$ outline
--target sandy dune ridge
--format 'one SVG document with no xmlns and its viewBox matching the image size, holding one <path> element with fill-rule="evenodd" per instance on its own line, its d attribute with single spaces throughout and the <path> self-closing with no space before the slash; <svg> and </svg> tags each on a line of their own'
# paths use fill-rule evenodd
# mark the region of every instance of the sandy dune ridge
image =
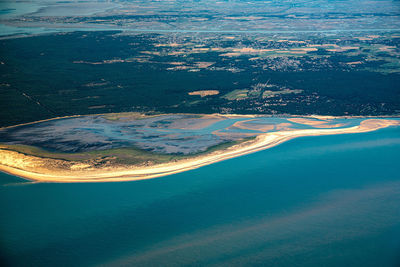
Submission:
<svg viewBox="0 0 400 267">
<path fill-rule="evenodd" d="M 127 165 L 123 167 L 93 168 L 85 170 L 79 170 L 79 168 L 70 168 L 70 170 L 61 169 L 63 170 L 39 168 L 35 169 L 35 166 L 42 166 L 49 159 L 26 155 L 13 151 L 0 149 L 0 171 L 6 172 L 29 180 L 44 182 L 106 182 L 129 181 L 148 179 L 169 175 L 198 168 L 210 164 L 267 149 L 297 137 L 358 133 L 368 132 L 391 126 L 400 125 L 400 120 L 380 119 L 366 119 L 359 124 L 361 125 L 346 128 L 334 129 L 306 129 L 265 133 L 259 135 L 253 140 L 244 142 L 226 149 L 182 160 L 150 166 L 139 166 Z"/>
</svg>

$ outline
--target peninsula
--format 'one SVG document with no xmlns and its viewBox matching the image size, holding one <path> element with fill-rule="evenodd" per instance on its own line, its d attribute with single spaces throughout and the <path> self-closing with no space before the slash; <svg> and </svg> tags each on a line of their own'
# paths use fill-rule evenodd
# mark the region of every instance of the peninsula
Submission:
<svg viewBox="0 0 400 267">
<path fill-rule="evenodd" d="M 180 114 L 156 115 L 148 116 L 136 113 L 118 113 L 110 114 L 83 116 L 56 119 L 0 129 L 0 170 L 32 181 L 49 182 L 110 182 L 139 180 L 159 177 L 190 170 L 213 163 L 270 148 L 296 137 L 370 132 L 387 127 L 400 125 L 400 120 L 396 118 L 341 118 L 319 116 L 297 117 L 279 117 L 248 115 L 224 115 L 220 114 L 204 115 Z"/>
</svg>

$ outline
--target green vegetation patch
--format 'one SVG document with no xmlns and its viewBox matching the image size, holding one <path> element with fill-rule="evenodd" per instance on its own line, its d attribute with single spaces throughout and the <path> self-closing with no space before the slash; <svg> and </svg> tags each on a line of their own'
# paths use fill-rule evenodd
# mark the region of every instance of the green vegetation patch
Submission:
<svg viewBox="0 0 400 267">
<path fill-rule="evenodd" d="M 238 100 L 245 99 L 249 96 L 248 95 L 249 90 L 247 89 L 238 89 L 224 95 L 223 98 L 227 99 L 228 100 Z"/>
<path fill-rule="evenodd" d="M 100 162 L 105 159 L 110 159 L 113 163 L 122 164 L 128 164 L 141 165 L 147 163 L 158 164 L 184 158 L 180 155 L 164 154 L 154 153 L 144 150 L 132 147 L 126 148 L 122 148 L 75 153 L 55 153 L 37 147 L 25 145 L 1 145 L 0 148 L 21 153 L 27 155 L 43 158 L 83 162 L 91 161 L 93 163 Z"/>
</svg>

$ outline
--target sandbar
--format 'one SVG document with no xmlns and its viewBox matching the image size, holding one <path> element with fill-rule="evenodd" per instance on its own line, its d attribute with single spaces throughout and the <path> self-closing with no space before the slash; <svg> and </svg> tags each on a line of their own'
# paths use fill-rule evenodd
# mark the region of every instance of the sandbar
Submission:
<svg viewBox="0 0 400 267">
<path fill-rule="evenodd" d="M 42 168 L 35 169 L 35 166 L 52 159 L 43 158 L 27 155 L 14 151 L 5 150 L 0 148 L 0 170 L 4 172 L 30 180 L 42 182 L 113 182 L 130 181 L 148 179 L 174 174 L 190 170 L 221 161 L 267 149 L 297 137 L 359 133 L 368 132 L 391 126 L 396 126 L 400 125 L 400 120 L 380 119 L 365 119 L 359 125 L 345 128 L 335 129 L 295 129 L 264 133 L 259 134 L 254 139 L 237 144 L 222 150 L 214 151 L 210 153 L 176 161 L 149 166 L 139 166 L 129 165 L 116 167 L 80 169 L 79 166 L 71 167 L 68 171 L 62 170 L 54 170 Z"/>
</svg>

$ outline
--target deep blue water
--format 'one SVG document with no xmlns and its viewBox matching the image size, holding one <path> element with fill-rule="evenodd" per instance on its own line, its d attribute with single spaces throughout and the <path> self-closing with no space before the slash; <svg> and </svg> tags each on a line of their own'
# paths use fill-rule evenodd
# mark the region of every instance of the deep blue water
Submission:
<svg viewBox="0 0 400 267">
<path fill-rule="evenodd" d="M 32 184 L 0 172 L 0 248 L 2 261 L 11 266 L 77 266 L 100 265 L 166 266 L 173 265 L 198 266 L 209 265 L 222 266 L 400 266 L 400 126 L 371 133 L 299 138 L 285 143 L 271 149 L 207 166 L 196 170 L 151 180 L 119 183 L 53 184 L 40 183 Z"/>
</svg>

